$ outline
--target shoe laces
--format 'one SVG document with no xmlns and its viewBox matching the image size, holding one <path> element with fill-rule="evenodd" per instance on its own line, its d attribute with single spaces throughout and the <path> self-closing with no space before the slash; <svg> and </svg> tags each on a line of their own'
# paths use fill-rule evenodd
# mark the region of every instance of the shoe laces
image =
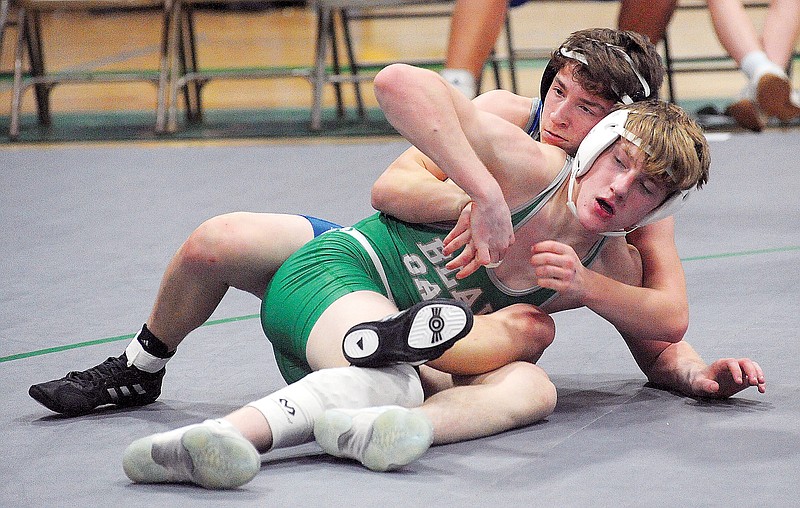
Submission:
<svg viewBox="0 0 800 508">
<path fill-rule="evenodd" d="M 87 382 L 95 386 L 100 386 L 109 381 L 110 379 L 118 382 L 123 381 L 132 375 L 132 369 L 127 366 L 127 361 L 124 355 L 120 357 L 110 357 L 102 363 L 85 371 L 75 371 L 71 372 L 67 375 L 67 379 L 83 382 Z"/>
</svg>

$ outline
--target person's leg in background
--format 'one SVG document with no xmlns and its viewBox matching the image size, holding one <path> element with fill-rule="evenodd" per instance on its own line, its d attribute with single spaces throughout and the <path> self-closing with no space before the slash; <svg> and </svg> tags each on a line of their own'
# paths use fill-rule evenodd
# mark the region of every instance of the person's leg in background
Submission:
<svg viewBox="0 0 800 508">
<path fill-rule="evenodd" d="M 470 98 L 476 97 L 483 68 L 502 30 L 508 8 L 508 0 L 456 0 L 451 20 L 445 68 L 441 73 L 443 77 Z"/>
<path fill-rule="evenodd" d="M 800 31 L 800 0 L 775 0 L 771 2 L 764 21 L 764 26 L 760 37 L 740 0 L 709 0 L 708 5 L 713 25 L 722 46 L 737 63 L 748 79 L 748 83 L 738 100 L 728 106 L 728 113 L 743 127 L 756 131 L 761 131 L 765 124 L 764 116 L 775 117 L 784 122 L 800 116 L 800 106 L 792 102 L 791 82 L 785 72 L 788 66 Z"/>
<path fill-rule="evenodd" d="M 622 0 L 618 16 L 618 29 L 623 30 L 630 30 L 648 36 L 652 43 L 656 44 L 662 40 L 677 5 L 677 0 Z"/>
</svg>

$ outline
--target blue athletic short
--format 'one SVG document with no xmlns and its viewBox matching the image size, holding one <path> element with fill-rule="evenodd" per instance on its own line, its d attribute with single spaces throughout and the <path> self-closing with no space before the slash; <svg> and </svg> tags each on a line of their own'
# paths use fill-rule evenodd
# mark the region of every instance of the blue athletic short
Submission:
<svg viewBox="0 0 800 508">
<path fill-rule="evenodd" d="M 303 217 L 307 219 L 311 223 L 315 237 L 323 233 L 332 229 L 336 229 L 341 228 L 341 226 L 332 222 L 322 219 L 311 216 L 301 215 Z"/>
</svg>

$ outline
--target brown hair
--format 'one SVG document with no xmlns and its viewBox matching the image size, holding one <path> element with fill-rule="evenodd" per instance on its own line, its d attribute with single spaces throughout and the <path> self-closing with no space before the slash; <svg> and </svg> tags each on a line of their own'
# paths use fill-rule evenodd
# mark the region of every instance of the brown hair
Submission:
<svg viewBox="0 0 800 508">
<path fill-rule="evenodd" d="M 553 76 L 566 65 L 573 65 L 573 79 L 589 92 L 610 100 L 619 101 L 624 95 L 628 95 L 635 101 L 658 98 L 658 94 L 663 82 L 665 71 L 663 63 L 655 47 L 647 37 L 631 31 L 623 31 L 606 28 L 594 28 L 573 32 L 559 48 L 553 51 L 548 67 L 552 66 Z M 562 50 L 580 54 L 586 61 L 585 65 L 563 54 Z M 645 94 L 636 72 L 642 76 L 650 88 L 650 94 Z M 624 55 L 633 63 L 632 67 Z"/>
</svg>

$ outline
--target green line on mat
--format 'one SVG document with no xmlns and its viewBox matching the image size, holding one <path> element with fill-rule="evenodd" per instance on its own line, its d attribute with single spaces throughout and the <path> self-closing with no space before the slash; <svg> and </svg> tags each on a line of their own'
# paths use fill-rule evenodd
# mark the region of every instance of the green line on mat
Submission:
<svg viewBox="0 0 800 508">
<path fill-rule="evenodd" d="M 19 359 L 26 358 L 78 348 L 129 339 L 131 339 L 137 334 L 126 334 L 117 336 L 65 345 L 29 352 L 0 357 L 0 363 Z M 252 314 L 250 315 L 240 316 L 207 321 L 201 326 L 210 326 L 258 318 L 260 314 Z"/>
<path fill-rule="evenodd" d="M 691 261 L 715 259 L 753 255 L 777 253 L 784 252 L 796 251 L 800 250 L 800 246 L 785 246 L 787 247 L 782 247 L 736 252 L 715 254 L 682 258 L 683 262 Z"/>
<path fill-rule="evenodd" d="M 134 338 L 135 334 L 124 335 L 76 343 L 29 352 L 0 357 L 0 363 L 78 348 Z M 800 246 L 787 246 L 782 247 L 745 251 L 697 256 L 682 258 L 682 262 L 727 258 L 754 255 L 770 254 L 783 252 L 800 251 Z M 258 318 L 259 314 L 248 315 L 207 321 L 201 326 L 210 326 Z"/>
</svg>

